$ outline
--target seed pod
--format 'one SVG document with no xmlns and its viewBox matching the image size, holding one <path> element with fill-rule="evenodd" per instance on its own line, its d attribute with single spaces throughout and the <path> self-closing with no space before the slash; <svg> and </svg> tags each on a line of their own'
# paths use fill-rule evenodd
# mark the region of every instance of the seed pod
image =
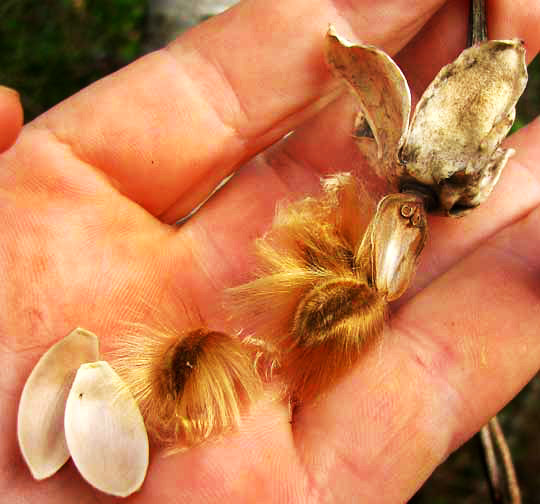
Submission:
<svg viewBox="0 0 540 504">
<path fill-rule="evenodd" d="M 17 430 L 19 445 L 24 458 L 34 478 L 39 480 L 52 476 L 70 457 L 64 434 L 64 412 L 66 400 L 75 374 L 81 364 L 97 360 L 99 354 L 97 337 L 89 331 L 78 328 L 50 348 L 40 359 L 32 371 L 24 386 L 19 405 Z"/>
<path fill-rule="evenodd" d="M 64 425 L 67 444 L 72 458 L 81 475 L 94 487 L 106 493 L 122 497 L 126 497 L 139 489 L 145 478 L 149 460 L 149 450 L 148 439 L 142 417 L 134 400 L 125 384 L 106 362 L 102 361 L 82 365 L 77 372 L 66 403 Z"/>
<path fill-rule="evenodd" d="M 373 152 L 376 145 L 377 161 L 373 166 L 379 174 L 387 178 L 398 191 L 410 186 L 426 188 L 433 193 L 435 204 L 432 209 L 453 216 L 461 216 L 482 203 L 488 197 L 513 151 L 500 148 L 500 144 L 507 134 L 515 118 L 515 105 L 526 87 L 527 75 L 523 43 L 519 40 L 497 40 L 484 42 L 464 50 L 456 60 L 442 69 L 421 97 L 409 128 L 410 91 L 401 71 L 387 54 L 370 46 L 351 43 L 339 37 L 331 27 L 327 35 L 327 61 L 338 77 L 345 79 L 359 99 L 363 115 L 357 122 L 358 145 L 372 163 L 376 160 Z"/>
</svg>

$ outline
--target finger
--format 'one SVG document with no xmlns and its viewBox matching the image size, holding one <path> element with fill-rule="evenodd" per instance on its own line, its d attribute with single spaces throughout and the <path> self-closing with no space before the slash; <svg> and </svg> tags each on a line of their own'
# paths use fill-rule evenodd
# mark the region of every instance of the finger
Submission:
<svg viewBox="0 0 540 504">
<path fill-rule="evenodd" d="M 402 68 L 417 99 L 443 66 L 453 61 L 466 46 L 468 25 L 469 7 L 470 2 L 466 0 L 456 0 L 445 3 L 406 47 L 396 57 L 398 64 Z M 511 2 L 498 0 L 487 2 L 488 34 L 490 39 L 504 39 L 519 38 L 524 40 L 525 44 L 527 62 L 531 62 L 540 49 L 540 34 L 537 29 L 540 18 L 540 4 L 536 2 Z"/>
<path fill-rule="evenodd" d="M 162 215 L 166 221 L 173 221 L 185 213 L 226 174 L 292 129 L 315 109 L 317 103 L 336 83 L 331 78 L 323 58 L 323 36 L 329 23 L 335 24 L 338 30 L 348 36 L 357 32 L 366 41 L 383 47 L 392 53 L 403 47 L 442 1 L 416 2 L 397 0 L 391 3 L 358 2 L 354 4 L 324 0 L 314 10 L 312 2 L 305 0 L 270 2 L 263 0 L 249 0 L 187 33 L 165 50 L 151 54 L 110 77 L 95 84 L 35 121 L 32 128 L 48 128 L 59 141 L 68 145 L 79 158 L 107 174 L 124 193 L 155 215 Z"/>
<path fill-rule="evenodd" d="M 23 111 L 19 95 L 15 90 L 0 85 L 0 153 L 5 151 L 14 143 L 18 136 L 23 124 Z"/>
<path fill-rule="evenodd" d="M 518 38 L 523 39 L 527 53 L 527 62 L 529 63 L 539 51 L 540 45 L 540 34 L 538 31 L 538 21 L 540 18 L 540 2 L 536 1 L 532 2 L 525 0 L 518 0 L 516 1 L 494 1 L 488 2 L 488 34 L 490 39 L 505 39 Z"/>
<path fill-rule="evenodd" d="M 196 504 L 215 502 L 235 504 L 239 502 L 289 503 L 304 502 L 311 489 L 303 468 L 296 455 L 287 414 L 287 407 L 274 401 L 270 402 L 261 401 L 252 407 L 249 417 L 245 418 L 237 431 L 179 454 L 167 457 L 155 457 L 152 462 L 146 482 L 133 502 L 139 503 L 150 502 L 157 497 L 163 499 L 164 495 L 170 494 L 172 502 L 188 502 Z M 179 483 L 179 474 L 187 476 Z"/>
<path fill-rule="evenodd" d="M 540 265 L 540 209 L 530 215 L 500 233 L 413 299 L 393 317 L 381 345 L 365 356 L 359 366 L 319 403 L 300 410 L 295 425 L 295 436 L 304 461 L 311 469 L 311 478 L 321 487 L 334 489 L 334 499 L 340 501 L 340 488 L 355 489 L 357 501 L 405 502 L 441 461 L 473 434 L 532 378 L 540 366 L 540 343 L 537 336 L 540 319 L 538 272 Z"/>
</svg>

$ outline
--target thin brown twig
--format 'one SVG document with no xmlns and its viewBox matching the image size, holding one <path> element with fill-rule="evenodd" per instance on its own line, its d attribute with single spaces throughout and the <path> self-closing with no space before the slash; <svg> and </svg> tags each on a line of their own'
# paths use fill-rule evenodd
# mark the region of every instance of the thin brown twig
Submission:
<svg viewBox="0 0 540 504">
<path fill-rule="evenodd" d="M 515 469 L 512 460 L 511 453 L 500 425 L 497 417 L 495 416 L 480 430 L 480 439 L 482 445 L 488 480 L 490 485 L 492 500 L 495 504 L 521 504 L 521 495 Z M 498 462 L 502 462 L 501 466 Z"/>
<path fill-rule="evenodd" d="M 489 422 L 490 431 L 493 435 L 496 445 L 500 453 L 502 460 L 506 481 L 510 500 L 510 504 L 521 504 L 521 495 L 519 485 L 517 479 L 515 468 L 513 464 L 511 453 L 503 432 L 499 423 L 498 419 L 495 415 Z"/>
<path fill-rule="evenodd" d="M 482 444 L 485 464 L 489 483 L 492 495 L 492 500 L 496 503 L 501 503 L 503 498 L 501 488 L 500 473 L 489 425 L 488 423 L 482 427 L 480 434 L 480 439 Z"/>
<path fill-rule="evenodd" d="M 471 46 L 480 42 L 482 42 L 488 39 L 487 26 L 486 5 L 485 0 L 471 0 L 470 5 L 468 41 L 468 46 Z"/>
</svg>

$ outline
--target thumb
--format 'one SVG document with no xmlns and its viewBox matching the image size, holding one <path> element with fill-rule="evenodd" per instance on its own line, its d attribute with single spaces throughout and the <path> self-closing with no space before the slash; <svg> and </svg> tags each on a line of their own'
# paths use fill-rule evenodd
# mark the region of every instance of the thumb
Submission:
<svg viewBox="0 0 540 504">
<path fill-rule="evenodd" d="M 22 127 L 23 121 L 23 111 L 18 92 L 10 88 L 0 85 L 0 153 L 8 149 L 16 140 Z"/>
</svg>

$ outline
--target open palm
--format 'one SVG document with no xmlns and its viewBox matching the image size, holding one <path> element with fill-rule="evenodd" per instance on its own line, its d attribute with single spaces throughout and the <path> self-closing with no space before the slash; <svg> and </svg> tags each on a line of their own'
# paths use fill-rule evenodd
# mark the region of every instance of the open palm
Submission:
<svg viewBox="0 0 540 504">
<path fill-rule="evenodd" d="M 222 305 L 222 290 L 250 279 L 254 265 L 252 241 L 269 227 L 276 202 L 319 191 L 320 175 L 341 171 L 368 172 L 350 139 L 355 107 L 354 101 L 326 69 L 323 56 L 324 33 L 331 22 L 343 36 L 380 46 L 397 57 L 414 91 L 421 92 L 442 65 L 454 59 L 465 45 L 468 8 L 467 1 L 368 1 L 249 0 L 189 32 L 168 47 L 87 88 L 26 126 L 15 145 L 0 157 L 0 398 L 4 408 L 0 420 L 0 492 L 9 502 L 109 502 L 115 500 L 87 486 L 70 462 L 48 481 L 34 482 L 23 461 L 16 442 L 17 403 L 26 377 L 43 351 L 78 325 L 99 334 L 105 360 L 129 322 L 162 323 L 184 330 L 201 318 L 212 329 L 230 330 Z M 408 297 L 395 308 L 384 337 L 336 387 L 314 404 L 303 404 L 289 423 L 288 406 L 269 393 L 253 406 L 237 431 L 186 452 L 165 458 L 155 449 L 144 487 L 129 499 L 134 502 L 405 502 L 440 462 L 493 416 L 540 369 L 540 210 L 540 122 L 536 121 L 507 142 L 518 150 L 488 202 L 463 220 L 430 217 L 430 238 Z M 540 2 L 490 2 L 490 38 L 524 38 L 530 61 L 540 46 Z M 171 225 L 199 203 L 223 177 L 238 168 L 238 175 L 181 228 Z"/>
</svg>

